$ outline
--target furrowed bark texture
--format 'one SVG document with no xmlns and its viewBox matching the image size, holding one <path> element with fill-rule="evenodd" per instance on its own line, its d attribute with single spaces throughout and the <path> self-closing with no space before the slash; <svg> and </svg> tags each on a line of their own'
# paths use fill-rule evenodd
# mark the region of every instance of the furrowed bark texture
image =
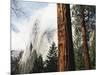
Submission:
<svg viewBox="0 0 100 75">
<path fill-rule="evenodd" d="M 90 63 L 89 52 L 88 47 L 87 40 L 86 36 L 87 38 L 86 34 L 86 30 L 85 21 L 84 8 L 84 6 L 81 6 L 81 17 L 82 21 L 81 26 L 82 36 L 83 48 L 83 56 L 85 67 L 85 69 L 90 69 Z"/>
<path fill-rule="evenodd" d="M 57 4 L 57 12 L 58 26 L 58 45 L 59 53 L 58 51 L 59 56 L 58 61 L 58 71 L 73 70 L 75 69 L 74 55 L 73 50 L 72 33 L 71 25 L 70 10 L 70 5 L 68 4 Z"/>
</svg>

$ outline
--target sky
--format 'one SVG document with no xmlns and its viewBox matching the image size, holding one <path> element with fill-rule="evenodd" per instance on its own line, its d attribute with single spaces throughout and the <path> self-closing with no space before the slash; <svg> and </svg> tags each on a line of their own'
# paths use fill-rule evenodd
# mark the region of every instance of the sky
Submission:
<svg viewBox="0 0 100 75">
<path fill-rule="evenodd" d="M 57 29 L 57 8 L 55 2 L 54 4 L 52 3 L 45 3 L 37 2 L 39 3 L 35 2 L 30 2 L 32 1 L 28 2 L 21 1 L 18 3 L 18 7 L 16 8 L 20 8 L 25 14 L 25 16 L 22 14 L 20 14 L 22 12 L 17 12 L 17 13 L 21 15 L 17 16 L 16 15 L 11 8 L 11 50 L 25 50 L 30 42 L 31 36 L 30 36 L 32 32 L 32 28 L 36 19 L 38 19 L 40 23 L 39 24 L 39 36 L 43 35 L 42 34 L 42 32 L 46 31 L 44 30 L 49 30 L 49 31 L 53 29 Z M 49 48 L 49 47 L 51 43 L 50 44 L 47 40 L 47 38 L 44 38 L 43 44 L 41 46 L 41 51 L 39 52 L 43 53 L 45 52 L 43 51 L 48 52 L 44 50 L 50 49 Z M 53 43 L 54 41 L 57 45 L 57 30 L 56 30 L 52 38 L 53 38 L 52 41 Z"/>
</svg>

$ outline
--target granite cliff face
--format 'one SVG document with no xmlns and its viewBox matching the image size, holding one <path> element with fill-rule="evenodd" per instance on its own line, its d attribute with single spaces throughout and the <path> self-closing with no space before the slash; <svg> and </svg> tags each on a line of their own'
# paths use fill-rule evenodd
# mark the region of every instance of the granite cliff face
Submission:
<svg viewBox="0 0 100 75">
<path fill-rule="evenodd" d="M 17 66 L 20 59 L 21 59 L 23 52 L 24 51 L 12 50 L 11 51 L 11 73 L 16 73 L 17 71 L 17 67 L 19 66 Z"/>
</svg>

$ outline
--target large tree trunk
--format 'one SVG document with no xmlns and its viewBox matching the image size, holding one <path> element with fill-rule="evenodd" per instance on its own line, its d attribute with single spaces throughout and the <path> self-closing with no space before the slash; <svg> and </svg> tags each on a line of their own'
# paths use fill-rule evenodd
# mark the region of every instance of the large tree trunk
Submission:
<svg viewBox="0 0 100 75">
<path fill-rule="evenodd" d="M 83 44 L 83 56 L 85 67 L 85 69 L 90 69 L 90 61 L 88 48 L 87 39 L 86 32 L 85 19 L 84 10 L 84 6 L 81 6 L 81 17 L 82 21 L 81 25 L 82 37 L 83 42 L 82 40 Z"/>
<path fill-rule="evenodd" d="M 58 51 L 59 56 L 58 61 L 58 69 L 59 71 L 70 70 L 74 70 L 75 66 L 74 63 L 75 65 L 74 60 L 73 46 L 72 39 L 72 32 L 71 25 L 70 10 L 70 5 L 64 4 L 57 4 L 57 12 L 58 26 L 58 45 L 59 53 Z"/>
<path fill-rule="evenodd" d="M 66 41 L 65 43 L 66 37 L 65 35 L 66 33 L 65 27 L 66 23 L 66 18 L 64 12 L 65 10 L 64 9 L 65 5 L 59 4 L 57 4 L 57 13 L 58 27 L 58 50 L 59 48 L 58 55 L 58 71 L 64 71 L 65 69 L 66 64 L 68 64 L 68 55 L 66 54 L 67 50 L 65 50 L 65 48 L 68 49 L 67 45 L 66 47 Z M 65 53 L 65 51 L 66 51 L 66 52 Z M 66 59 L 66 57 L 67 57 L 67 58 Z M 66 61 L 67 61 L 67 62 L 66 63 Z"/>
<path fill-rule="evenodd" d="M 70 9 L 70 5 L 68 5 L 70 4 L 66 5 L 66 10 L 67 8 L 66 12 L 66 16 L 67 20 L 65 21 L 67 21 L 66 30 L 66 35 L 68 35 L 68 42 L 66 39 L 66 41 L 68 45 L 69 50 L 68 48 L 69 51 L 69 60 L 68 69 L 71 70 L 75 70 L 75 66 L 74 57 L 73 45 L 72 34 L 72 29 L 71 20 Z"/>
</svg>

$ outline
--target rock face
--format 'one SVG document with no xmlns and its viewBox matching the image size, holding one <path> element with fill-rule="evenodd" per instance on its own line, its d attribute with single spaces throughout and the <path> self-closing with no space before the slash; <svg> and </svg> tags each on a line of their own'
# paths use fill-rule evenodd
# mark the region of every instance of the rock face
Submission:
<svg viewBox="0 0 100 75">
<path fill-rule="evenodd" d="M 15 51 L 17 50 L 11 50 L 11 73 L 14 74 L 18 71 L 17 70 L 18 66 L 17 67 L 19 60 L 20 60 L 23 53 L 23 51 L 17 51 L 19 50 Z"/>
</svg>

